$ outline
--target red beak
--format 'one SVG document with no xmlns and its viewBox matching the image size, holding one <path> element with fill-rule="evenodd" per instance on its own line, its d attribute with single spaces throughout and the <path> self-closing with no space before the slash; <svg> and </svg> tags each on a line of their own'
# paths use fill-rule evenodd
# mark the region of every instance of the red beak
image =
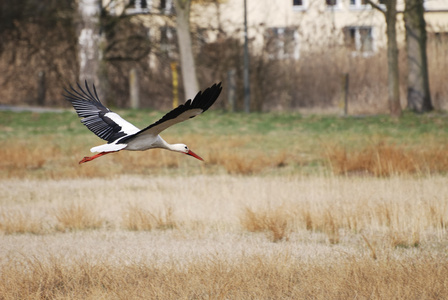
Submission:
<svg viewBox="0 0 448 300">
<path fill-rule="evenodd" d="M 204 160 L 192 151 L 190 149 L 186 154 L 194 157 L 202 161 Z"/>
</svg>

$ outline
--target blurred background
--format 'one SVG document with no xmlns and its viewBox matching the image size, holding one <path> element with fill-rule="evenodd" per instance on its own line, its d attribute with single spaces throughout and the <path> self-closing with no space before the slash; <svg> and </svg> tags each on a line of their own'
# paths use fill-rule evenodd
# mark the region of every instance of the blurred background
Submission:
<svg viewBox="0 0 448 300">
<path fill-rule="evenodd" d="M 353 114 L 391 113 L 398 116 L 405 107 L 417 112 L 448 109 L 448 1 L 440 0 L 319 0 L 245 0 L 0 0 L 0 105 L 26 105 L 55 107 L 68 106 L 61 97 L 64 87 L 86 80 L 95 83 L 101 99 L 110 107 L 166 109 L 173 105 L 173 101 L 183 101 L 216 81 L 224 81 L 223 99 L 216 107 L 231 111 L 285 111 L 306 109 Z"/>
</svg>

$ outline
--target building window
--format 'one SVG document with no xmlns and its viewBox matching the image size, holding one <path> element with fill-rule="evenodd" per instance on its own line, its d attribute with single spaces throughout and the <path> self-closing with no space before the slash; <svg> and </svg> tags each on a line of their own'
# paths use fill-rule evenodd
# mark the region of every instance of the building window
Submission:
<svg viewBox="0 0 448 300">
<path fill-rule="evenodd" d="M 370 6 L 369 2 L 366 0 L 350 0 L 350 6 Z M 372 1 L 381 6 L 385 6 L 387 0 L 376 0 Z"/>
<path fill-rule="evenodd" d="M 293 0 L 293 10 L 298 11 L 302 11 L 306 10 L 307 6 L 307 1 L 309 0 Z"/>
<path fill-rule="evenodd" d="M 442 47 L 439 49 L 447 49 L 445 52 L 448 53 L 448 36 L 448 32 L 427 32 L 427 38 L 429 43 L 431 43 L 437 47 Z"/>
<path fill-rule="evenodd" d="M 367 0 L 350 0 L 350 9 L 368 9 L 372 7 L 369 5 Z"/>
<path fill-rule="evenodd" d="M 369 4 L 367 0 L 350 0 L 350 9 L 371 9 L 371 5 Z M 386 0 L 375 0 L 377 1 L 373 1 L 378 4 L 381 8 L 385 9 Z"/>
<path fill-rule="evenodd" d="M 341 4 L 341 0 L 325 0 L 326 5 L 327 9 L 333 10 L 336 9 L 340 9 Z"/>
<path fill-rule="evenodd" d="M 373 31 L 372 27 L 365 26 L 355 27 L 348 27 L 344 28 L 344 33 L 345 43 L 348 49 L 352 51 L 354 54 L 358 53 L 362 53 L 363 55 L 367 55 L 373 52 L 374 50 L 373 35 Z"/>
<path fill-rule="evenodd" d="M 126 13 L 129 14 L 142 14 L 149 13 L 151 4 L 151 0 L 130 0 L 128 8 L 126 9 Z"/>
<path fill-rule="evenodd" d="M 169 15 L 174 14 L 174 10 L 173 1 L 171 0 L 160 0 L 160 11 L 162 14 Z"/>
<path fill-rule="evenodd" d="M 299 43 L 299 35 L 296 28 L 268 28 L 265 33 L 266 50 L 270 59 L 292 59 L 296 60 L 300 58 Z"/>
</svg>

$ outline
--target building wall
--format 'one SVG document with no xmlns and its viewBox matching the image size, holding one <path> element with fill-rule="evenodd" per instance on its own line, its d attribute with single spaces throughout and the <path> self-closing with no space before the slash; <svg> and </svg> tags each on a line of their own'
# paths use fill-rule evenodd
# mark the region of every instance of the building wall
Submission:
<svg viewBox="0 0 448 300">
<path fill-rule="evenodd" d="M 359 45 L 360 34 L 366 34 L 365 30 L 369 29 L 372 41 L 372 52 L 386 45 L 385 27 L 386 28 L 384 15 L 369 5 L 362 5 L 362 0 L 338 0 L 336 5 L 328 6 L 325 0 L 301 0 L 302 6 L 293 6 L 294 0 L 247 0 L 249 38 L 253 41 L 252 46 L 254 52 L 260 51 L 266 41 L 266 31 L 273 28 L 294 28 L 297 32 L 297 42 L 301 52 L 334 44 L 343 44 L 350 36 L 350 30 Z M 229 36 L 235 36 L 243 39 L 243 19 L 244 13 L 243 0 L 229 0 L 210 5 L 193 5 L 192 22 L 202 27 L 220 29 Z M 426 0 L 425 5 L 427 12 L 425 16 L 429 31 L 448 31 L 448 0 Z M 398 25 L 399 41 L 404 42 L 404 33 L 403 14 L 400 12 Z M 403 13 L 404 5 L 404 0 L 398 0 L 398 10 Z M 217 35 L 211 34 L 211 39 Z"/>
<path fill-rule="evenodd" d="M 334 0 L 336 5 L 327 5 L 328 0 L 275 0 L 247 0 L 248 34 L 251 44 L 251 53 L 273 52 L 275 56 L 299 59 L 301 53 L 346 44 L 355 54 L 370 55 L 386 45 L 385 27 L 386 28 L 384 15 L 369 5 L 363 5 L 363 0 Z M 244 40 L 244 11 L 243 0 L 195 0 L 192 5 L 191 22 L 197 33 L 201 32 L 205 41 L 211 42 L 218 39 L 220 35 L 237 38 Z M 163 0 L 134 0 L 134 3 L 144 1 L 146 8 L 140 14 L 132 8 L 128 9 L 129 13 L 137 13 L 136 17 L 148 27 L 151 37 L 155 39 L 161 39 L 161 27 L 174 27 L 172 10 L 159 9 Z M 448 32 L 448 0 L 425 0 L 426 12 L 425 16 L 429 32 Z M 117 14 L 122 13 L 129 0 L 103 0 L 103 4 Z M 399 12 L 398 31 L 399 42 L 404 42 L 404 33 L 403 14 Z M 404 0 L 398 0 L 398 10 L 403 13 L 404 7 Z M 165 5 L 172 8 L 172 0 L 166 0 Z"/>
</svg>

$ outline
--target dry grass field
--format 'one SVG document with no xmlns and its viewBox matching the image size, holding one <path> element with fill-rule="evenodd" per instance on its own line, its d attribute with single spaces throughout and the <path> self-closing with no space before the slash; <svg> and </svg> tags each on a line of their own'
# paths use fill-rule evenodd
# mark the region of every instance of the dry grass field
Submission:
<svg viewBox="0 0 448 300">
<path fill-rule="evenodd" d="M 441 299 L 448 298 L 448 187 L 446 173 L 448 169 L 446 115 L 406 116 L 399 121 L 382 118 L 353 119 L 267 115 L 242 117 L 211 112 L 186 127 L 163 135 L 170 141 L 184 141 L 207 161 L 203 163 L 179 154 L 155 150 L 141 153 L 116 153 L 80 166 L 76 163 L 87 153 L 89 148 L 100 143 L 70 114 L 9 114 L 0 112 L 0 139 L 5 146 L 0 151 L 0 299 Z M 138 123 L 141 115 L 129 111 L 126 118 Z M 210 133 L 207 128 L 220 124 Z"/>
<path fill-rule="evenodd" d="M 0 294 L 2 299 L 192 299 L 303 298 L 326 299 L 346 298 L 403 299 L 439 299 L 448 297 L 448 262 L 446 225 L 448 221 L 448 186 L 444 177 L 411 178 L 395 177 L 389 179 L 341 177 L 246 177 L 196 175 L 192 177 L 161 177 L 125 176 L 107 179 L 37 180 L 3 180 L 0 184 L 0 196 L 2 203 L 0 229 L 4 234 L 0 237 Z"/>
</svg>

